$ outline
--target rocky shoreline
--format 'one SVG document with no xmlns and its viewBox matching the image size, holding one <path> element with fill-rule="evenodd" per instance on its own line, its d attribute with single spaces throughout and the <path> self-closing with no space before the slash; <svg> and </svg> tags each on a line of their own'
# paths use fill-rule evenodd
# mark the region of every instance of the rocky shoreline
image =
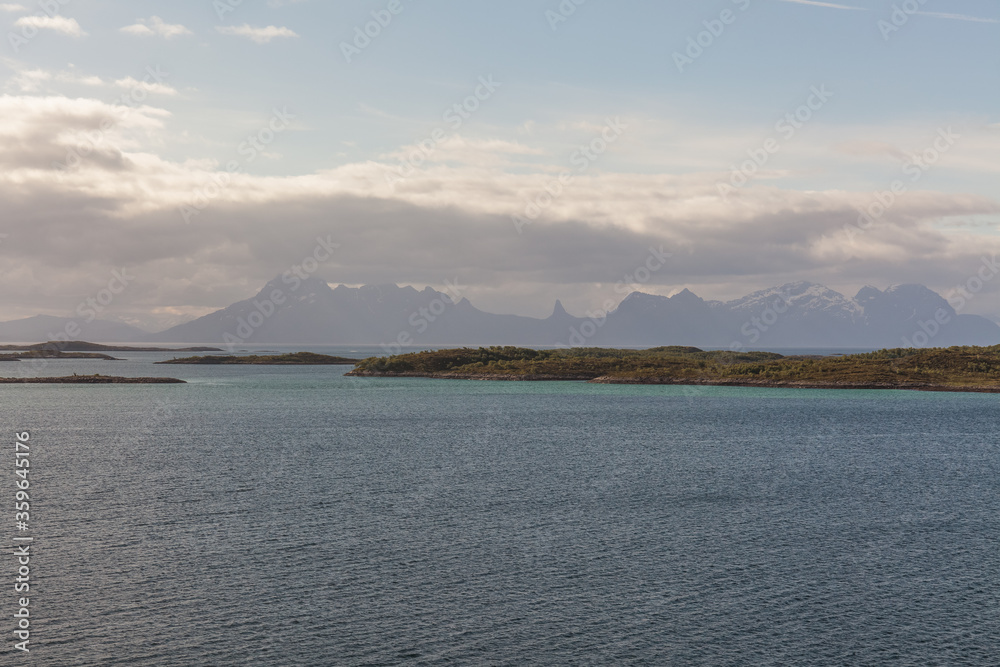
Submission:
<svg viewBox="0 0 1000 667">
<path fill-rule="evenodd" d="M 938 385 L 926 383 L 897 383 L 851 382 L 787 381 L 759 380 L 718 380 L 662 378 L 618 378 L 610 376 L 602 376 L 588 381 L 597 384 L 631 384 L 738 387 L 765 388 L 822 389 L 908 390 L 919 391 L 1000 393 L 1000 386 L 972 385 L 968 386 L 952 385 Z"/>
<path fill-rule="evenodd" d="M 438 373 L 408 372 L 379 372 L 360 370 L 354 370 L 344 375 L 354 377 L 378 377 L 411 378 L 492 381 L 593 381 L 597 379 L 593 374 L 539 374 L 463 373 L 442 372 Z"/>
<path fill-rule="evenodd" d="M 950 392 L 1000 393 L 1000 386 L 973 385 L 965 386 L 918 383 L 834 382 L 754 380 L 684 378 L 658 377 L 618 377 L 607 375 L 595 376 L 591 374 L 531 374 L 465 373 L 377 372 L 356 370 L 345 375 L 357 377 L 369 377 L 414 378 L 483 381 L 581 381 L 594 384 L 704 386 L 791 389 L 851 389 Z"/>
</svg>

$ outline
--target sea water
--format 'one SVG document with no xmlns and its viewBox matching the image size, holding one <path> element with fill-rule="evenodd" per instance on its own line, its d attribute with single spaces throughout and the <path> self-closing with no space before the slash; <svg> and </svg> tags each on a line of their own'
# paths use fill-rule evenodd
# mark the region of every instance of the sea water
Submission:
<svg viewBox="0 0 1000 667">
<path fill-rule="evenodd" d="M 127 361 L 49 360 L 42 375 L 101 374 L 180 377 L 183 385 L 1 385 L 3 529 L 4 651 L 13 656 L 14 629 L 14 432 L 31 433 L 31 658 L 38 665 L 412 665 L 637 664 L 770 665 L 997 664 L 1000 646 L 1000 396 L 982 394 L 608 385 L 348 378 L 343 367 L 152 365 L 172 353 L 115 353 Z M 0 366 L 0 375 L 33 372 L 23 363 Z"/>
</svg>

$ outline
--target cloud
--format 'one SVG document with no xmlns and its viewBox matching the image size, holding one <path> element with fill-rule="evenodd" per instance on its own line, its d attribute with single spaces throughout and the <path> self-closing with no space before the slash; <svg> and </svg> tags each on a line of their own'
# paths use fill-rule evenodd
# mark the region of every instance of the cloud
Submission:
<svg viewBox="0 0 1000 667">
<path fill-rule="evenodd" d="M 148 21 L 143 19 L 138 19 L 137 23 L 120 28 L 120 32 L 141 36 L 159 35 L 167 39 L 180 36 L 193 34 L 191 30 L 180 24 L 167 24 L 159 16 L 152 16 Z"/>
<path fill-rule="evenodd" d="M 884 141 L 870 140 L 861 140 L 859 141 L 848 141 L 834 146 L 835 150 L 846 155 L 865 157 L 878 157 L 889 156 L 903 162 L 910 157 L 900 148 Z"/>
<path fill-rule="evenodd" d="M 837 9 L 845 10 L 864 11 L 870 11 L 865 8 L 844 5 L 813 0 L 780 0 L 783 2 L 806 5 Z"/>
<path fill-rule="evenodd" d="M 81 74 L 74 69 L 57 71 L 38 68 L 29 69 L 17 60 L 3 59 L 0 61 L 15 72 L 5 85 L 8 90 L 24 93 L 55 92 L 50 85 L 58 83 L 94 87 L 115 87 L 131 90 L 140 90 L 148 93 L 172 96 L 178 95 L 178 91 L 167 84 L 137 80 L 131 77 L 126 77 L 112 81 L 107 81 L 98 76 Z"/>
<path fill-rule="evenodd" d="M 166 84 L 155 82 L 137 80 L 132 77 L 127 77 L 113 81 L 114 85 L 120 88 L 131 90 L 141 90 L 150 93 L 171 96 L 177 95 L 178 91 L 172 87 Z"/>
<path fill-rule="evenodd" d="M 253 295 L 266 281 L 304 259 L 319 236 L 331 236 L 344 252 L 318 274 L 331 282 L 439 284 L 457 277 L 474 303 L 485 310 L 542 314 L 558 296 L 579 313 L 617 296 L 612 286 L 646 257 L 650 246 L 667 248 L 675 257 L 646 287 L 662 294 L 686 285 L 705 297 L 735 297 L 753 289 L 803 278 L 838 285 L 924 282 L 940 290 L 959 283 L 979 266 L 983 253 L 1000 252 L 1000 238 L 938 228 L 942 218 L 1000 215 L 1000 203 L 987 197 L 912 188 L 874 225 L 852 241 L 844 231 L 872 201 L 872 189 L 807 191 L 751 183 L 727 202 L 717 197 L 717 184 L 729 175 L 721 170 L 682 174 L 626 173 L 593 169 L 575 176 L 521 235 L 510 219 L 557 178 L 563 157 L 538 156 L 538 147 L 492 138 L 460 138 L 440 144 L 440 153 L 391 189 L 384 179 L 399 154 L 296 176 L 257 176 L 245 159 L 234 175 L 212 160 L 170 161 L 157 154 L 159 143 L 169 138 L 166 111 L 147 106 L 130 110 L 88 98 L 0 96 L 0 201 L 4 201 L 4 243 L 0 248 L 0 267 L 7 279 L 2 320 L 43 310 L 64 315 L 107 282 L 111 268 L 128 267 L 138 278 L 114 305 L 113 313 L 155 330 L 164 317 L 193 316 Z M 962 143 L 986 163 L 993 160 L 1000 140 L 991 129 Z M 872 143 L 884 127 L 857 135 L 852 151 L 866 155 L 911 142 L 890 137 L 885 146 Z M 1000 296 L 983 293 L 975 305 L 1000 311 Z M 188 225 L 178 209 L 198 201 L 205 203 Z M 74 169 L 55 168 L 73 150 L 83 158 Z M 505 161 L 526 155 L 537 161 L 511 170 Z M 100 132 L 108 117 L 117 119 L 113 129 Z M 268 149 L 281 150 L 281 136 Z M 234 145 L 231 157 L 243 159 Z"/>
<path fill-rule="evenodd" d="M 61 16 L 28 16 L 19 18 L 15 21 L 14 26 L 19 27 L 33 27 L 37 29 L 42 29 L 51 30 L 73 36 L 81 36 L 85 35 L 79 23 L 74 19 Z"/>
<path fill-rule="evenodd" d="M 1000 20 L 986 18 L 982 18 L 961 14 L 934 12 L 928 12 L 920 11 L 916 13 L 921 15 L 945 19 L 954 20 L 973 22 L 990 23 L 1000 23 Z"/>
<path fill-rule="evenodd" d="M 0 3 L 0 11 L 11 12 L 25 12 L 29 9 L 23 5 L 19 4 L 11 3 Z"/>
<path fill-rule="evenodd" d="M 21 72 L 14 77 L 13 81 L 16 85 L 20 85 L 24 92 L 34 92 L 39 90 L 42 82 L 57 82 L 94 87 L 108 85 L 100 77 L 89 75 L 81 75 L 75 72 L 69 71 L 52 72 L 39 69 Z"/>
<path fill-rule="evenodd" d="M 40 69 L 18 71 L 8 82 L 8 87 L 13 87 L 23 92 L 36 92 L 40 90 L 44 82 L 49 82 L 52 78 L 52 73 L 46 70 Z"/>
<path fill-rule="evenodd" d="M 216 28 L 219 33 L 223 34 L 240 36 L 248 38 L 257 43 L 262 44 L 270 42 L 273 38 L 297 38 L 299 35 L 287 27 L 277 27 L 272 25 L 262 28 L 251 27 L 248 23 L 241 26 L 220 26 Z"/>
<path fill-rule="evenodd" d="M 57 82 L 94 87 L 107 85 L 100 77 L 89 75 L 82 75 L 73 70 L 63 71 L 53 71 L 40 68 L 29 69 L 18 61 L 3 58 L 2 62 L 15 72 L 7 82 L 5 87 L 9 90 L 20 92 L 35 93 L 47 88 L 48 84 Z"/>
<path fill-rule="evenodd" d="M 519 143 L 495 139 L 472 139 L 456 134 L 445 138 L 432 146 L 416 144 L 401 147 L 382 156 L 387 161 L 395 163 L 405 170 L 410 165 L 426 162 L 430 164 L 460 164 L 468 168 L 512 166 L 521 164 L 517 156 L 544 156 L 544 151 Z"/>
<path fill-rule="evenodd" d="M 0 129 L 0 184 L 23 177 L 30 181 L 42 171 L 52 176 L 59 175 L 54 164 L 65 163 L 68 152 L 75 151 L 93 161 L 94 168 L 116 170 L 124 164 L 123 148 L 137 149 L 141 144 L 138 138 L 163 127 L 163 119 L 169 116 L 169 112 L 146 106 L 132 108 L 84 98 L 75 99 L 59 96 L 20 96 L 2 95 L 0 99 L 0 114 L 5 120 Z"/>
</svg>

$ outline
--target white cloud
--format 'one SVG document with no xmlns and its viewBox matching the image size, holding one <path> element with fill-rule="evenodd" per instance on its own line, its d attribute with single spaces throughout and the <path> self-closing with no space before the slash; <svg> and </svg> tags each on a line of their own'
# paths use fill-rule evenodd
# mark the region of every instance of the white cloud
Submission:
<svg viewBox="0 0 1000 667">
<path fill-rule="evenodd" d="M 973 22 L 990 23 L 1000 23 L 997 19 L 983 18 L 960 14 L 937 12 L 925 12 L 921 11 L 916 13 L 921 15 L 945 19 L 954 20 Z"/>
<path fill-rule="evenodd" d="M 8 87 L 12 87 L 23 92 L 35 92 L 39 91 L 44 83 L 52 79 L 52 73 L 46 70 L 40 69 L 18 71 L 9 82 Z"/>
<path fill-rule="evenodd" d="M 174 88 L 168 85 L 162 83 L 136 80 L 132 77 L 125 77 L 114 81 L 114 85 L 120 88 L 131 90 L 141 90 L 150 93 L 171 96 L 177 95 L 178 91 Z"/>
<path fill-rule="evenodd" d="M 869 9 L 857 7 L 819 1 L 813 0 L 781 0 L 781 1 L 790 3 L 815 6 L 829 8 L 845 10 L 866 11 Z"/>
<path fill-rule="evenodd" d="M 542 156 L 546 153 L 540 149 L 530 147 L 520 143 L 496 139 L 471 139 L 455 133 L 435 143 L 431 149 L 419 144 L 408 145 L 383 155 L 383 159 L 400 164 L 412 164 L 418 162 L 445 164 L 460 164 L 467 168 L 512 166 L 520 163 L 517 156 Z"/>
<path fill-rule="evenodd" d="M 907 160 L 909 156 L 902 150 L 898 147 L 884 141 L 872 140 L 858 140 L 856 141 L 846 141 L 833 147 L 838 152 L 853 156 L 864 157 L 883 157 L 888 156 L 901 161 Z"/>
<path fill-rule="evenodd" d="M 29 9 L 23 5 L 19 4 L 11 3 L 0 3 L 0 11 L 11 12 L 25 12 Z"/>
<path fill-rule="evenodd" d="M 180 24 L 169 24 L 165 22 L 158 16 L 152 16 L 148 21 L 143 19 L 138 19 L 136 24 L 123 27 L 119 31 L 139 36 L 159 35 L 167 39 L 180 36 L 193 34 L 191 30 Z"/>
<path fill-rule="evenodd" d="M 74 71 L 52 71 L 39 68 L 29 69 L 8 63 L 15 71 L 14 75 L 8 80 L 6 88 L 14 91 L 32 93 L 41 92 L 49 83 L 64 83 L 88 86 L 102 86 L 107 84 L 100 77 L 89 75 L 82 75 Z"/>
<path fill-rule="evenodd" d="M 38 68 L 29 69 L 17 61 L 3 58 L 3 64 L 15 71 L 4 88 L 12 91 L 24 93 L 55 92 L 50 85 L 58 83 L 94 87 L 115 87 L 131 90 L 141 90 L 147 93 L 175 96 L 179 92 L 171 86 L 161 83 L 137 80 L 132 77 L 126 77 L 112 81 L 107 81 L 95 75 L 84 75 L 73 69 L 58 71 Z"/>
<path fill-rule="evenodd" d="M 33 27 L 37 29 L 42 29 L 51 30 L 73 36 L 81 36 L 85 35 L 79 23 L 74 19 L 56 15 L 51 17 L 47 16 L 28 16 L 19 18 L 14 24 L 17 27 Z"/>
<path fill-rule="evenodd" d="M 241 36 L 248 38 L 257 43 L 262 44 L 270 42 L 273 38 L 297 38 L 299 35 L 287 27 L 268 26 L 263 28 L 252 27 L 248 23 L 241 26 L 221 26 L 217 27 L 217 31 L 222 34 Z"/>
</svg>

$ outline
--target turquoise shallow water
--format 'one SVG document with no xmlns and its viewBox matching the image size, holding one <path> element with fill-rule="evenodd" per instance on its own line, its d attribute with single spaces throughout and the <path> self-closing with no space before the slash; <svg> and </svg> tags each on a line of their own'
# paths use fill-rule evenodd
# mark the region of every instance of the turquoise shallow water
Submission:
<svg viewBox="0 0 1000 667">
<path fill-rule="evenodd" d="M 146 352 L 122 362 L 52 361 L 43 374 L 102 373 L 182 376 L 187 386 L 0 386 L 5 446 L 3 494 L 12 494 L 12 432 L 32 432 L 33 615 L 32 660 L 43 665 L 133 665 L 654 664 L 763 665 L 995 664 L 1000 640 L 1000 457 L 996 438 L 1000 397 L 980 394 L 601 386 L 578 383 L 492 383 L 344 378 L 344 368 L 151 366 L 151 360 L 173 356 Z M 1 574 L 9 582 L 14 572 L 6 537 Z M 13 611 L 12 592 L 0 604 Z"/>
</svg>

